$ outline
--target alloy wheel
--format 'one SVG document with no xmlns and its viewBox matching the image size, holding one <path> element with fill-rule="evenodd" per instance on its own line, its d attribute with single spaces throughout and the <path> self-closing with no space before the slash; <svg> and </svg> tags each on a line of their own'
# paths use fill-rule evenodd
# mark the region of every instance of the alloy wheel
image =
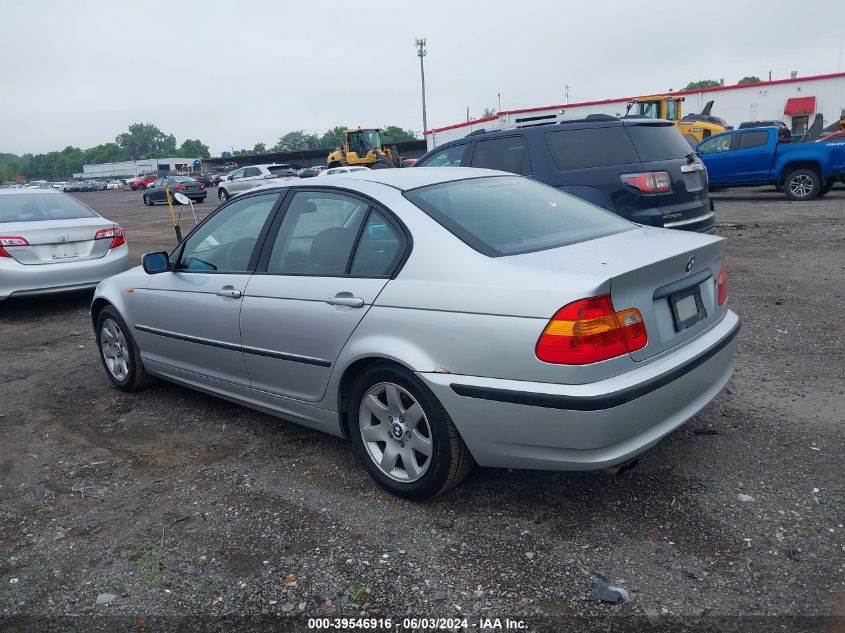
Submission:
<svg viewBox="0 0 845 633">
<path fill-rule="evenodd" d="M 103 323 L 100 333 L 100 345 L 106 366 L 114 378 L 119 381 L 123 381 L 127 379 L 129 372 L 129 349 L 124 335 L 119 325 L 113 319 L 106 319 Z"/>
<path fill-rule="evenodd" d="M 407 483 L 416 481 L 423 477 L 431 464 L 433 451 L 433 438 L 432 429 L 421 406 L 409 392 L 395 383 L 384 382 L 373 385 L 364 395 L 359 408 L 359 426 L 364 446 L 373 463 L 388 477 L 396 481 Z"/>
<path fill-rule="evenodd" d="M 812 177 L 805 174 L 799 174 L 791 179 L 789 185 L 791 193 L 797 197 L 805 197 L 813 191 L 814 183 Z"/>
</svg>

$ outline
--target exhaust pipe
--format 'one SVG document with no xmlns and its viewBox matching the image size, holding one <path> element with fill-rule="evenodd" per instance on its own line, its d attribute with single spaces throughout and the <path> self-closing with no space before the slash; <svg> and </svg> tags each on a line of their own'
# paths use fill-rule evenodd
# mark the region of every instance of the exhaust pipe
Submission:
<svg viewBox="0 0 845 633">
<path fill-rule="evenodd" d="M 628 461 L 607 468 L 601 469 L 601 473 L 610 478 L 614 478 L 622 476 L 623 474 L 632 470 L 637 467 L 639 460 L 637 457 Z"/>
</svg>

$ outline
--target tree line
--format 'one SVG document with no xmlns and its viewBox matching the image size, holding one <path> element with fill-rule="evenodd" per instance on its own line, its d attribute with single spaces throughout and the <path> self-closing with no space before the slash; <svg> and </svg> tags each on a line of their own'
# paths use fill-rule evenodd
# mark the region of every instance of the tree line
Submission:
<svg viewBox="0 0 845 633">
<path fill-rule="evenodd" d="M 39 154 L 26 153 L 22 155 L 0 153 L 0 182 L 5 182 L 21 176 L 27 179 L 64 180 L 83 170 L 83 165 L 155 158 L 181 157 L 186 158 L 210 158 L 209 147 L 198 139 L 187 139 L 178 145 L 174 135 L 164 133 L 155 125 L 148 123 L 136 123 L 129 126 L 127 131 L 117 135 L 114 142 L 102 144 L 86 149 L 69 146 L 62 150 Z M 321 135 L 308 133 L 298 130 L 283 134 L 273 146 L 268 148 L 265 143 L 256 143 L 253 148 L 234 151 L 234 155 L 316 149 L 332 149 L 342 144 L 345 126 L 335 126 Z M 414 132 L 395 126 L 387 126 L 381 134 L 384 145 L 416 139 Z"/>
</svg>

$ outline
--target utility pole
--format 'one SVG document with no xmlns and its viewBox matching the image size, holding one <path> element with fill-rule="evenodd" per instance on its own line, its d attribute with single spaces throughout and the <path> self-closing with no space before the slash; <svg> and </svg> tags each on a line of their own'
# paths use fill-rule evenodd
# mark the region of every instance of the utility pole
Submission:
<svg viewBox="0 0 845 633">
<path fill-rule="evenodd" d="M 497 93 L 498 101 L 498 111 L 500 114 L 501 110 L 501 93 Z"/>
<path fill-rule="evenodd" d="M 768 72 L 768 79 L 770 83 L 772 79 L 772 70 L 771 68 Z"/>
<path fill-rule="evenodd" d="M 415 43 L 418 49 L 417 55 L 420 59 L 422 104 L 423 131 L 428 130 L 427 124 L 426 107 L 425 80 L 424 69 L 424 63 L 423 59 L 427 53 L 425 48 L 426 46 L 426 38 L 417 38 Z"/>
</svg>

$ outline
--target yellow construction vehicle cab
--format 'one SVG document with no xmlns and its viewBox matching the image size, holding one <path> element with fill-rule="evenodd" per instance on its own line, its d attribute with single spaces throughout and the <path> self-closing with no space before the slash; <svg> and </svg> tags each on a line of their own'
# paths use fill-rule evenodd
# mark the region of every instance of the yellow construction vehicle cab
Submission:
<svg viewBox="0 0 845 633">
<path fill-rule="evenodd" d="M 344 129 L 344 146 L 337 148 L 328 155 L 327 162 L 328 167 L 334 167 L 347 165 L 356 166 L 366 166 L 372 169 L 398 167 L 403 166 L 396 147 L 388 148 L 382 147 L 380 136 L 381 129 L 375 128 L 362 128 Z"/>
<path fill-rule="evenodd" d="M 692 146 L 712 135 L 731 129 L 723 119 L 709 114 L 713 104 L 713 100 L 708 102 L 701 114 L 691 114 L 683 117 L 682 110 L 683 97 L 663 95 L 636 99 L 628 104 L 628 116 L 662 119 L 673 121 L 676 127 Z"/>
</svg>

